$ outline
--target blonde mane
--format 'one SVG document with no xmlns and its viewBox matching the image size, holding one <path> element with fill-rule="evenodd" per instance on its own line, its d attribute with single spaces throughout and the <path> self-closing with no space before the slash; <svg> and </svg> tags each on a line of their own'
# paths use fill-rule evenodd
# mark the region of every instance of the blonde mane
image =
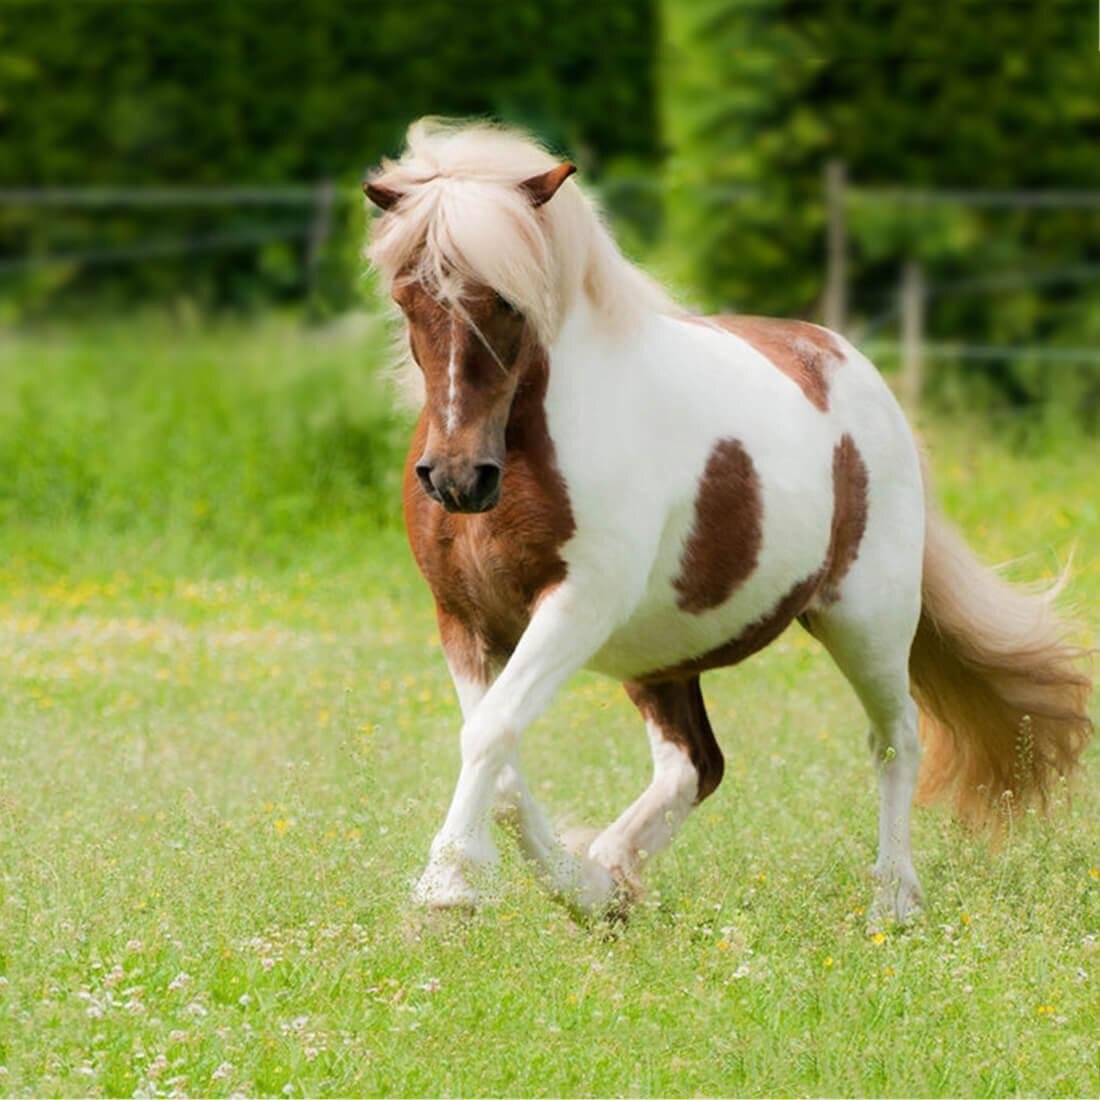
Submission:
<svg viewBox="0 0 1100 1100">
<path fill-rule="evenodd" d="M 450 308 L 459 308 L 465 288 L 475 285 L 489 286 L 528 318 L 545 347 L 552 345 L 569 310 L 582 294 L 586 296 L 597 319 L 609 332 L 624 331 L 645 314 L 682 312 L 665 291 L 621 254 L 590 199 L 569 179 L 549 202 L 536 210 L 518 184 L 553 167 L 559 162 L 526 133 L 489 124 L 424 118 L 409 126 L 404 154 L 396 161 L 386 160 L 370 180 L 403 196 L 395 207 L 376 219 L 366 254 L 388 288 L 397 279 L 418 280 Z"/>
</svg>

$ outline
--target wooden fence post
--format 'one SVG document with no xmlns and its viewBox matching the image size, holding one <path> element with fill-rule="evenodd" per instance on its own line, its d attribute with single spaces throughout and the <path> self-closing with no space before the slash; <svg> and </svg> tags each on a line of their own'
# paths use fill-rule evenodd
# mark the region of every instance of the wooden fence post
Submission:
<svg viewBox="0 0 1100 1100">
<path fill-rule="evenodd" d="M 827 252 L 826 282 L 824 300 L 824 324 L 836 332 L 843 332 L 846 326 L 847 292 L 847 245 L 845 199 L 846 179 L 846 168 L 843 160 L 833 159 L 827 162 L 825 169 L 825 190 L 827 221 Z"/>
<path fill-rule="evenodd" d="M 923 385 L 924 365 L 924 339 L 926 291 L 923 266 L 919 260 L 910 260 L 904 265 L 901 291 L 902 351 L 901 394 L 903 405 L 911 415 L 916 415 L 919 409 Z"/>
</svg>

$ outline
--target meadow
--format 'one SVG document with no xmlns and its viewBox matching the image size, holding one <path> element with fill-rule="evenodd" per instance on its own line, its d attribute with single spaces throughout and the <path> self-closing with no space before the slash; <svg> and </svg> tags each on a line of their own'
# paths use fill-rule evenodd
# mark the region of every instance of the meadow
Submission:
<svg viewBox="0 0 1100 1100">
<path fill-rule="evenodd" d="M 917 927 L 868 935 L 865 910 L 874 843 L 875 786 L 858 705 L 816 642 L 795 628 L 751 662 L 705 680 L 712 720 L 727 757 L 726 780 L 649 872 L 650 893 L 623 930 L 579 924 L 549 901 L 504 836 L 500 876 L 476 918 L 423 924 L 407 900 L 456 778 L 458 712 L 439 650 L 429 596 L 410 560 L 396 516 L 397 456 L 407 424 L 378 375 L 386 338 L 374 321 L 309 332 L 290 319 L 204 327 L 180 317 L 59 328 L 0 342 L 0 1038 L 0 1094 L 21 1095 L 1098 1095 L 1100 1086 L 1100 747 L 1089 748 L 1086 775 L 1049 818 L 1009 816 L 1006 843 L 995 847 L 955 826 L 941 807 L 918 812 L 913 843 L 929 904 Z M 965 417 L 925 423 L 941 502 L 985 556 L 1023 580 L 1051 577 L 1076 547 L 1072 592 L 1088 643 L 1100 603 L 1100 525 L 1096 441 L 1047 431 L 1037 439 Z M 616 683 L 581 675 L 524 739 L 524 767 L 538 796 L 557 814 L 592 824 L 609 822 L 648 781 L 648 749 L 635 713 Z"/>
</svg>

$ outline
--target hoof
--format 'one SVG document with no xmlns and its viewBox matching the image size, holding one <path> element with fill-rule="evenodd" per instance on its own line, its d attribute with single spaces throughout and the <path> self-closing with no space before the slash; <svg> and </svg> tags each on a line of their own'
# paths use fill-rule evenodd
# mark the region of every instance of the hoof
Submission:
<svg viewBox="0 0 1100 1100">
<path fill-rule="evenodd" d="M 420 908 L 434 912 L 454 912 L 472 914 L 478 908 L 479 892 L 470 884 L 462 868 L 455 864 L 432 861 L 424 872 L 413 890 L 413 903 Z"/>
<path fill-rule="evenodd" d="M 878 931 L 891 924 L 902 926 L 912 925 L 922 916 L 923 893 L 913 870 L 882 872 L 876 869 L 873 873 L 875 881 L 874 893 L 869 911 L 868 924 L 869 931 Z"/>
<path fill-rule="evenodd" d="M 609 921 L 618 923 L 625 922 L 630 911 L 645 894 L 641 879 L 641 855 L 623 848 L 616 838 L 609 838 L 605 831 L 592 842 L 588 850 L 588 858 L 603 870 L 614 886 L 605 906 L 605 915 Z"/>
<path fill-rule="evenodd" d="M 617 908 L 618 885 L 608 870 L 589 856 L 588 850 L 598 831 L 584 827 L 573 827 L 562 832 L 561 840 L 568 857 L 560 874 L 556 875 L 555 894 L 577 915 L 586 918 L 606 916 L 611 910 Z"/>
</svg>

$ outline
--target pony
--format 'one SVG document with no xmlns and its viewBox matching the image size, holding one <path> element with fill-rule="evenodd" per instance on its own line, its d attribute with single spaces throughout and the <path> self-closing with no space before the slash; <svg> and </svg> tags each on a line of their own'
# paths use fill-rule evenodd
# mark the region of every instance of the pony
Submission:
<svg viewBox="0 0 1100 1100">
<path fill-rule="evenodd" d="M 416 903 L 436 909 L 475 908 L 484 872 L 495 865 L 492 813 L 513 823 L 519 843 L 551 892 L 583 912 L 623 913 L 641 893 L 644 867 L 722 781 L 723 757 L 706 712 L 700 676 L 759 652 L 796 620 L 824 646 L 863 704 L 879 789 L 877 857 L 870 920 L 911 920 L 923 901 L 909 841 L 913 796 L 950 798 L 964 820 L 982 821 L 1004 797 L 1046 803 L 1054 782 L 1072 772 L 1092 732 L 1086 708 L 1092 684 L 1052 607 L 1053 596 L 1015 589 L 985 568 L 933 507 L 914 436 L 877 368 L 841 335 L 808 322 L 746 316 L 694 317 L 624 257 L 567 164 L 521 132 L 492 125 L 427 118 L 409 127 L 404 153 L 368 174 L 363 188 L 376 213 L 366 254 L 399 309 L 422 402 L 403 476 L 404 514 L 413 555 L 434 596 L 440 638 L 462 711 L 461 766 L 453 799 L 413 893 Z M 643 719 L 652 752 L 652 779 L 636 801 L 600 833 L 558 833 L 521 776 L 520 735 L 582 667 L 619 679 Z"/>
</svg>

